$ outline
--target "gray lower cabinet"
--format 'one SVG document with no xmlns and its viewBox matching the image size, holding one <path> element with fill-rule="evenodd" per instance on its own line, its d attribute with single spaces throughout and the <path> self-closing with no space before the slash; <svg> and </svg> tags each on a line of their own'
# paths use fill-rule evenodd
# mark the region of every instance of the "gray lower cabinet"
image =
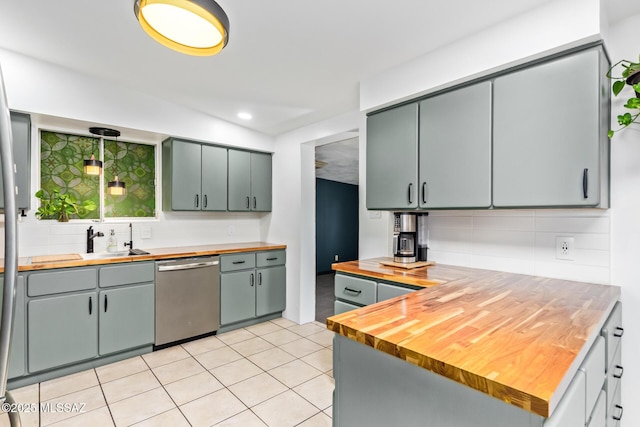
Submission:
<svg viewBox="0 0 640 427">
<path fill-rule="evenodd" d="M 15 112 L 10 112 L 11 126 L 13 141 L 13 148 L 14 162 L 16 166 L 16 171 L 15 178 L 18 191 L 16 198 L 16 207 L 19 209 L 30 209 L 30 158 L 31 136 L 31 123 L 29 115 Z M 4 195 L 0 191 L 0 209 L 4 209 Z M 2 184 L 2 176 L 0 167 L 0 187 Z"/>
<path fill-rule="evenodd" d="M 13 323 L 11 347 L 9 357 L 8 378 L 18 377 L 24 375 L 26 371 L 26 339 L 25 298 L 24 275 L 18 275 L 16 285 L 16 293 L 14 311 L 14 319 Z M 0 289 L 4 288 L 4 276 L 0 273 Z M 0 291 L 0 306 L 2 303 L 3 295 Z"/>
<path fill-rule="evenodd" d="M 99 324 L 99 352 L 101 356 L 141 346 L 145 344 L 152 344 L 154 340 L 154 283 L 141 284 L 143 285 L 121 287 L 100 291 L 99 296 L 100 305 Z"/>
<path fill-rule="evenodd" d="M 249 319 L 255 316 L 256 299 L 255 284 L 255 270 L 227 273 L 221 273 L 221 324 L 225 325 Z"/>
<path fill-rule="evenodd" d="M 492 144 L 491 113 L 492 83 L 487 81 L 429 98 L 420 102 L 419 111 L 419 206 L 426 209 L 447 208 L 488 208 L 491 204 L 491 152 Z"/>
<path fill-rule="evenodd" d="M 164 210 L 213 211 L 225 211 L 227 207 L 227 149 L 223 147 L 212 146 L 195 142 L 171 138 L 163 142 L 163 206 Z"/>
<path fill-rule="evenodd" d="M 286 304 L 286 270 L 284 266 L 276 266 L 278 267 L 262 268 L 256 270 L 257 277 L 256 296 L 256 316 L 260 316 L 283 311 Z"/>
<path fill-rule="evenodd" d="M 272 159 L 270 154 L 228 149 L 228 211 L 271 211 L 272 201 Z"/>
<path fill-rule="evenodd" d="M 30 300 L 27 305 L 28 315 L 28 364 L 29 372 L 35 372 L 71 364 L 96 357 L 98 349 L 98 307 L 97 292 L 93 291 L 46 297 Z"/>
<path fill-rule="evenodd" d="M 366 176 L 366 203 L 367 209 L 409 209 L 418 207 L 418 103 L 412 103 L 370 115 L 367 119 Z"/>
<path fill-rule="evenodd" d="M 29 374 L 55 369 L 96 358 L 145 347 L 151 347 L 154 340 L 154 299 L 155 291 L 154 286 L 155 274 L 153 262 L 136 262 L 132 263 L 93 267 L 66 268 L 30 273 L 27 278 L 27 370 Z M 24 296 L 21 303 L 24 307 Z"/>
<path fill-rule="evenodd" d="M 220 276 L 221 296 L 221 308 L 220 313 L 222 325 L 226 325 L 284 311 L 286 304 L 286 279 L 285 250 L 276 250 L 254 253 L 249 253 L 221 255 L 221 272 Z"/>
<path fill-rule="evenodd" d="M 389 299 L 419 290 L 419 287 L 397 283 L 381 282 L 377 282 L 368 277 L 342 274 L 339 273 L 335 275 L 334 284 L 334 293 L 335 297 L 334 306 L 334 314 L 339 314 L 371 304 Z"/>
<path fill-rule="evenodd" d="M 608 157 L 609 83 L 605 76 L 608 67 L 604 52 L 598 47 L 516 71 L 496 78 L 494 82 L 493 137 L 493 203 L 495 207 L 608 207 Z"/>
</svg>

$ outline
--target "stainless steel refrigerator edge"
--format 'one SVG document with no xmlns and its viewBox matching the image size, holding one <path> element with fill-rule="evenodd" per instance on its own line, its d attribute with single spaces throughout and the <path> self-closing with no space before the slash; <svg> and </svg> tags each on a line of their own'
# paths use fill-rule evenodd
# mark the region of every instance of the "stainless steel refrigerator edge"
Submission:
<svg viewBox="0 0 640 427">
<path fill-rule="evenodd" d="M 0 331 L 0 403 L 13 403 L 12 397 L 6 389 L 8 374 L 8 363 L 12 336 L 12 327 L 14 315 L 17 273 L 17 219 L 15 173 L 13 155 L 10 115 L 7 101 L 2 70 L 0 67 L 0 160 L 2 168 L 3 191 L 5 204 L 4 211 L 4 227 L 5 231 L 4 240 L 5 251 L 4 262 L 4 282 Z M 9 411 L 9 419 L 12 426 L 21 426 L 18 411 Z"/>
</svg>

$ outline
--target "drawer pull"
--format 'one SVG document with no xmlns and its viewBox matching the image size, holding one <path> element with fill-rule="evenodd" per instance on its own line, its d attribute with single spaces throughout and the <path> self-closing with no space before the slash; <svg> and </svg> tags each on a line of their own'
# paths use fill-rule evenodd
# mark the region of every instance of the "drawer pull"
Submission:
<svg viewBox="0 0 640 427">
<path fill-rule="evenodd" d="M 362 290 L 355 290 L 348 287 L 346 287 L 343 289 L 347 292 L 351 292 L 357 295 L 360 295 L 362 292 Z"/>
<path fill-rule="evenodd" d="M 614 408 L 619 409 L 619 413 L 616 417 L 616 415 L 612 415 L 612 418 L 617 421 L 619 421 L 622 419 L 623 413 L 623 407 L 620 405 L 616 404 Z"/>
<path fill-rule="evenodd" d="M 621 327 L 616 327 L 613 336 L 616 337 L 622 337 L 624 332 L 624 329 Z"/>
<path fill-rule="evenodd" d="M 613 377 L 617 379 L 618 379 L 622 378 L 624 370 L 623 366 L 617 365 L 614 367 L 619 370 L 619 373 L 613 374 Z"/>
<path fill-rule="evenodd" d="M 231 263 L 235 265 L 239 264 L 243 264 L 247 261 L 244 260 L 240 260 L 242 261 L 234 261 Z"/>
<path fill-rule="evenodd" d="M 273 261 L 278 259 L 278 257 L 269 257 L 271 258 L 266 258 L 267 261 Z"/>
</svg>

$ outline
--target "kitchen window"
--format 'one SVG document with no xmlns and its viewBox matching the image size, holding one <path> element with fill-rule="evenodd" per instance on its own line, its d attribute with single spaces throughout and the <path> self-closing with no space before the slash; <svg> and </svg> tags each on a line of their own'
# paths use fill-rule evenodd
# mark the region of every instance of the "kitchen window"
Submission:
<svg viewBox="0 0 640 427">
<path fill-rule="evenodd" d="M 100 138 L 41 130 L 40 135 L 40 188 L 49 193 L 58 187 L 62 193 L 71 194 L 79 201 L 93 200 L 99 208 L 94 211 L 71 216 L 71 219 L 145 218 L 155 218 L 156 212 L 156 160 L 155 145 L 129 142 L 105 138 Z M 83 161 L 92 155 L 103 162 L 103 171 L 101 176 L 86 175 L 83 170 Z M 122 196 L 114 196 L 107 194 L 107 183 L 113 180 L 116 174 L 126 185 L 126 193 Z M 114 161 L 117 152 L 117 162 Z"/>
</svg>

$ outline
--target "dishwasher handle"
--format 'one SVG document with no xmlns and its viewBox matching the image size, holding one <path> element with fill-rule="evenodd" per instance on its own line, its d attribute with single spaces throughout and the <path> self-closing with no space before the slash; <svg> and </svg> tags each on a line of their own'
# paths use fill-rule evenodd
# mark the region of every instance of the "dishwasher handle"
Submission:
<svg viewBox="0 0 640 427">
<path fill-rule="evenodd" d="M 210 261 L 196 262 L 184 264 L 158 264 L 158 272 L 171 271 L 184 270 L 200 268 L 215 266 L 219 264 L 218 260 Z"/>
</svg>

